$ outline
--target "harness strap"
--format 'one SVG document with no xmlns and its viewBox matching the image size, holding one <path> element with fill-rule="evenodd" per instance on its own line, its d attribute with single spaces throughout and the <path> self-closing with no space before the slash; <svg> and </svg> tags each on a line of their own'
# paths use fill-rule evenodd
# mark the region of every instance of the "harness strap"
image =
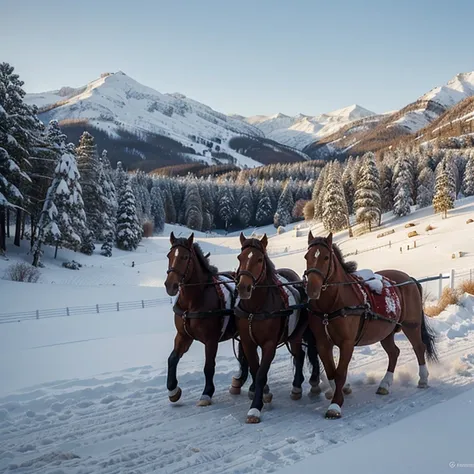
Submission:
<svg viewBox="0 0 474 474">
<path fill-rule="evenodd" d="M 202 319 L 215 316 L 221 316 L 232 315 L 234 311 L 231 309 L 221 309 L 205 311 L 200 311 L 192 312 L 186 311 L 179 307 L 177 303 L 173 307 L 173 311 L 180 316 L 186 314 L 186 318 L 191 319 Z"/>
</svg>

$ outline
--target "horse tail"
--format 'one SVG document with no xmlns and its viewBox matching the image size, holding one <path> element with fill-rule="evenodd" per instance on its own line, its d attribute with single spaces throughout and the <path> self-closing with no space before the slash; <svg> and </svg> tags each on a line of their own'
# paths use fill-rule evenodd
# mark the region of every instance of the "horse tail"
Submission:
<svg viewBox="0 0 474 474">
<path fill-rule="evenodd" d="M 317 348 L 316 345 L 316 340 L 311 329 L 307 326 L 303 334 L 303 340 L 307 345 L 307 349 L 306 354 L 308 362 L 312 369 L 312 372 L 315 376 L 317 371 L 318 378 L 320 375 L 320 366 Z"/>
<path fill-rule="evenodd" d="M 436 333 L 431 327 L 428 321 L 427 317 L 422 308 L 421 334 L 422 340 L 426 347 L 427 359 L 433 362 L 438 362 L 438 357 L 436 345 Z M 413 279 L 416 284 L 419 291 L 421 300 L 423 299 L 423 292 L 421 284 L 417 280 L 413 278 Z"/>
</svg>

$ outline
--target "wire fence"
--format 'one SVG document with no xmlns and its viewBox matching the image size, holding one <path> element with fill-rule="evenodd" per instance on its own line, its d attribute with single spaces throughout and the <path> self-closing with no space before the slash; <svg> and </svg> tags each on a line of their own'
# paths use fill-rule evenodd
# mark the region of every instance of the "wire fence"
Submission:
<svg viewBox="0 0 474 474">
<path fill-rule="evenodd" d="M 0 325 L 3 324 L 34 320 L 62 317 L 67 317 L 127 311 L 143 309 L 155 307 L 162 304 L 173 304 L 173 299 L 168 297 L 154 299 L 131 301 L 108 303 L 83 306 L 71 306 L 63 308 L 36 310 L 23 312 L 5 313 L 0 313 Z M 452 270 L 448 273 L 441 274 L 434 276 L 422 278 L 418 280 L 422 285 L 424 292 L 439 299 L 445 286 L 455 287 L 456 283 L 467 280 L 474 281 L 474 269 L 466 269 L 462 270 Z"/>
</svg>

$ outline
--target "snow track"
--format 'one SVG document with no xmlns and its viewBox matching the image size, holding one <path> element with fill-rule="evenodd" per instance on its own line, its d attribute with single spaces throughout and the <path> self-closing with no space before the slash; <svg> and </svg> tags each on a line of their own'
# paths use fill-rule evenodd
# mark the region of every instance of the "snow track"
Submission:
<svg viewBox="0 0 474 474">
<path fill-rule="evenodd" d="M 235 362 L 231 357 L 218 357 L 217 368 L 225 370 L 216 375 L 216 392 L 213 405 L 204 409 L 195 406 L 203 387 L 204 379 L 201 372 L 178 371 L 183 397 L 175 406 L 168 402 L 164 371 L 156 371 L 147 366 L 82 380 L 60 381 L 35 387 L 28 391 L 0 399 L 0 472 L 43 473 L 143 473 L 155 471 L 166 473 L 247 473 L 272 472 L 310 456 L 350 441 L 416 412 L 455 396 L 471 387 L 474 373 L 474 339 L 468 338 L 454 342 L 445 338 L 440 346 L 440 366 L 430 365 L 431 387 L 425 391 L 417 388 L 417 367 L 411 347 L 404 339 L 397 342 L 402 350 L 391 395 L 384 397 L 374 395 L 377 385 L 385 370 L 387 358 L 379 346 L 358 349 L 349 370 L 354 393 L 346 398 L 342 419 L 335 421 L 322 418 L 328 403 L 323 396 L 312 398 L 305 396 L 298 402 L 290 400 L 292 369 L 289 355 L 283 350 L 279 351 L 269 376 L 274 398 L 272 406 L 264 409 L 262 423 L 258 425 L 245 425 L 245 415 L 250 405 L 245 389 L 239 397 L 227 392 Z M 309 388 L 306 380 L 305 391 Z"/>
</svg>

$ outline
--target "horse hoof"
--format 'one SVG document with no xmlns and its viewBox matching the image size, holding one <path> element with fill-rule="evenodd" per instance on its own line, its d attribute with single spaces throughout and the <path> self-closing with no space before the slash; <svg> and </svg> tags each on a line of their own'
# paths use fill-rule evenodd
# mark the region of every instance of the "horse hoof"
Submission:
<svg viewBox="0 0 474 474">
<path fill-rule="evenodd" d="M 254 391 L 250 391 L 249 389 L 248 394 L 248 396 L 250 400 L 253 400 L 255 395 L 255 392 Z"/>
<path fill-rule="evenodd" d="M 348 395 L 352 393 L 352 389 L 350 385 L 351 384 L 348 384 L 344 386 L 342 390 L 344 394 Z"/>
<path fill-rule="evenodd" d="M 267 404 L 269 404 L 271 403 L 273 398 L 273 394 L 270 392 L 263 395 L 263 402 Z"/>
<path fill-rule="evenodd" d="M 325 415 L 326 420 L 327 419 L 336 419 L 341 418 L 341 408 L 338 404 L 334 403 L 332 403 L 329 407 Z"/>
<path fill-rule="evenodd" d="M 241 387 L 236 387 L 232 385 L 229 388 L 229 393 L 233 395 L 237 395 L 241 394 Z"/>
<path fill-rule="evenodd" d="M 169 398 L 169 400 L 173 403 L 175 403 L 181 398 L 182 392 L 180 388 L 181 387 L 175 387 L 177 388 L 173 390 L 168 392 Z"/>
<path fill-rule="evenodd" d="M 424 382 L 420 381 L 418 383 L 418 388 L 423 389 L 429 388 L 428 387 L 428 382 Z"/>
<path fill-rule="evenodd" d="M 249 410 L 246 421 L 247 424 L 256 424 L 261 422 L 260 417 L 261 415 L 259 410 L 255 408 L 253 408 Z"/>
<path fill-rule="evenodd" d="M 293 400 L 300 400 L 302 397 L 302 392 L 293 392 L 293 390 L 290 394 L 290 398 Z"/>
<path fill-rule="evenodd" d="M 326 399 L 331 400 L 333 397 L 333 391 L 331 390 L 329 390 L 325 392 L 325 395 Z"/>
<path fill-rule="evenodd" d="M 212 403 L 211 397 L 207 396 L 208 395 L 203 395 L 197 403 L 197 406 L 203 407 L 211 405 Z"/>
<path fill-rule="evenodd" d="M 387 388 L 379 386 L 376 392 L 376 394 L 381 395 L 387 395 L 389 394 L 389 390 Z"/>
<path fill-rule="evenodd" d="M 319 396 L 322 392 L 321 388 L 318 384 L 317 386 L 311 386 L 311 387 L 310 391 L 308 395 L 311 396 Z"/>
</svg>

